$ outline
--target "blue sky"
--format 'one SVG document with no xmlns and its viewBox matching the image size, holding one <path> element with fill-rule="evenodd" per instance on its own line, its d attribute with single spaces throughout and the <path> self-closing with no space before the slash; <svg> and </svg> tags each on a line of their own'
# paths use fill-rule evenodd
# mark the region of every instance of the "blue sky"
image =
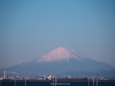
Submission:
<svg viewBox="0 0 115 86">
<path fill-rule="evenodd" d="M 113 0 L 0 0 L 0 68 L 22 63 L 28 61 L 30 61 L 42 55 L 55 48 L 62 46 L 70 47 L 79 52 L 93 59 L 100 61 L 106 62 L 114 66 L 115 66 L 115 1 Z"/>
</svg>

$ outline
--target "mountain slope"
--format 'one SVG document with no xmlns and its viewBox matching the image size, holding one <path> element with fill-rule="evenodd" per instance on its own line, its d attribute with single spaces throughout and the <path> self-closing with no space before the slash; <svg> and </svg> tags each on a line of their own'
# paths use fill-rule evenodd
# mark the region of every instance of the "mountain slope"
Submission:
<svg viewBox="0 0 115 86">
<path fill-rule="evenodd" d="M 81 70 L 82 71 L 83 71 L 82 73 L 86 73 L 85 76 L 86 74 L 88 75 L 93 74 L 91 73 L 95 74 L 100 72 L 103 71 L 103 72 L 103 75 L 105 70 L 105 72 L 107 71 L 114 71 L 115 69 L 115 68 L 105 63 L 93 60 L 82 55 L 75 51 L 70 48 L 62 47 L 58 47 L 60 48 L 55 49 L 44 55 L 31 61 L 27 63 L 25 63 L 18 65 L 3 69 L 1 70 L 13 71 L 17 72 L 22 75 L 29 75 L 27 74 L 31 75 L 35 74 L 35 75 L 39 74 L 44 75 L 50 75 L 48 74 L 52 75 L 61 74 L 66 74 L 75 72 L 79 74 Z M 110 75 L 111 75 L 110 72 L 107 73 Z M 105 75 L 106 77 L 107 75 L 107 74 Z M 88 72 L 89 74 L 87 74 Z M 102 73 L 99 73 L 101 74 L 102 74 Z M 83 75 L 85 74 L 81 74 Z"/>
</svg>

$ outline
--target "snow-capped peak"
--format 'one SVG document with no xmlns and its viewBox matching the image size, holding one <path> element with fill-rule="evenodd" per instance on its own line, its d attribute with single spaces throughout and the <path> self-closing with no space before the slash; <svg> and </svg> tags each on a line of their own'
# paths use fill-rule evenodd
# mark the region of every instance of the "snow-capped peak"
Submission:
<svg viewBox="0 0 115 86">
<path fill-rule="evenodd" d="M 45 55 L 41 56 L 42 57 L 36 60 L 39 62 L 47 62 L 60 61 L 69 61 L 69 59 L 74 58 L 77 60 L 81 61 L 81 60 L 85 58 L 85 57 L 81 55 L 77 52 L 73 50 L 70 48 L 62 47 L 58 47 L 60 48 L 57 48 L 52 51 L 51 51 Z"/>
</svg>

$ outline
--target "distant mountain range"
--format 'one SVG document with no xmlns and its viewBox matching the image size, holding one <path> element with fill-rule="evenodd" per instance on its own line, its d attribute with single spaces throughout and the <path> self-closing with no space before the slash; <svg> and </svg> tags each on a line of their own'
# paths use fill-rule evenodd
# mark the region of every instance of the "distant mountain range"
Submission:
<svg viewBox="0 0 115 86">
<path fill-rule="evenodd" d="M 109 77 L 115 77 L 115 67 L 113 67 L 106 63 L 102 62 L 96 61 L 85 56 L 77 52 L 70 48 L 64 47 L 61 47 L 57 48 L 52 51 L 51 51 L 44 55 L 29 62 L 26 62 L 22 64 L 0 69 L 0 71 L 6 70 L 7 71 L 12 71 L 16 72 L 21 75 L 34 75 L 32 74 L 37 75 L 56 75 L 61 77 L 71 75 L 69 76 L 78 77 L 90 77 L 94 76 Z"/>
</svg>

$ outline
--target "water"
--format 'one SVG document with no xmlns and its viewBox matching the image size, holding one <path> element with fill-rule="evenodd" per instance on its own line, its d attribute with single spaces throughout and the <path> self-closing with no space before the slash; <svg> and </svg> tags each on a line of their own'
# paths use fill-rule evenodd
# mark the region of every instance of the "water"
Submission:
<svg viewBox="0 0 115 86">
<path fill-rule="evenodd" d="M 7 81 L 9 80 L 5 81 L 2 81 L 2 83 L 0 80 L 1 84 L 0 82 L 0 86 L 88 86 L 88 82 L 84 81 L 76 82 L 57 82 L 56 85 L 50 81 L 38 81 L 40 82 L 36 81 L 26 81 L 26 84 L 24 80 L 22 81 L 16 81 L 16 82 L 12 80 L 13 81 Z M 115 86 L 115 81 L 106 81 L 108 82 L 103 81 L 102 82 L 98 82 L 98 86 Z M 93 82 L 89 82 L 89 86 L 93 86 Z M 95 81 L 94 86 L 97 86 L 96 82 Z"/>
</svg>

